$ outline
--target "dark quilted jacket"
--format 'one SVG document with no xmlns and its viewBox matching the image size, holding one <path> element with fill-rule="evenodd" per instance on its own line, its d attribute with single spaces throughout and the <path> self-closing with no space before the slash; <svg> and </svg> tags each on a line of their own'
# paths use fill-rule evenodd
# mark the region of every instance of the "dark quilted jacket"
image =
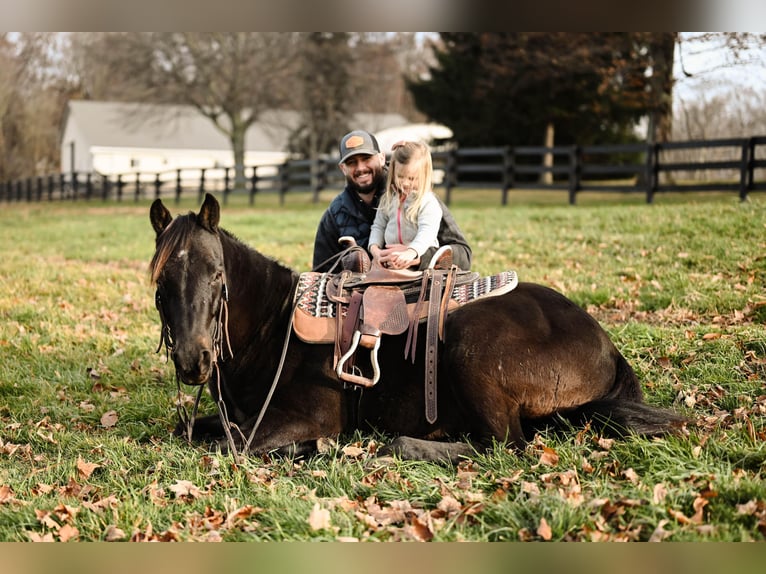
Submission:
<svg viewBox="0 0 766 574">
<path fill-rule="evenodd" d="M 339 253 L 342 249 L 338 244 L 338 239 L 345 235 L 353 236 L 359 245 L 367 249 L 371 226 L 375 216 L 375 209 L 382 190 L 377 191 L 373 202 L 374 206 L 368 206 L 352 191 L 347 186 L 339 195 L 334 198 L 320 220 L 315 239 L 312 268 L 316 271 L 328 271 L 335 261 L 327 261 L 333 256 Z M 472 251 L 448 208 L 440 199 L 443 215 L 438 235 L 439 245 L 451 244 L 453 249 L 453 261 L 460 269 L 470 270 Z M 421 268 L 426 268 L 436 248 L 431 248 L 421 257 Z"/>
</svg>

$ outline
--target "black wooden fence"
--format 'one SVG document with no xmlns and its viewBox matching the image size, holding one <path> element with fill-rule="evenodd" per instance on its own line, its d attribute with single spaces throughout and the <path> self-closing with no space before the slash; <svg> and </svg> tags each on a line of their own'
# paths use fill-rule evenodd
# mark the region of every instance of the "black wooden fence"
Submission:
<svg viewBox="0 0 766 574">
<path fill-rule="evenodd" d="M 645 194 L 647 203 L 652 203 L 657 193 L 693 191 L 737 192 L 741 200 L 746 200 L 750 192 L 766 190 L 766 135 L 757 137 L 645 144 L 540 147 L 536 146 L 465 148 L 433 152 L 436 186 L 444 189 L 446 202 L 450 203 L 453 189 L 499 189 L 503 206 L 512 190 L 564 190 L 568 192 L 569 204 L 575 204 L 579 192 L 619 191 Z M 111 177 L 95 173 L 66 173 L 0 183 L 0 201 L 86 200 L 95 199 L 137 200 L 148 197 L 174 197 L 177 202 L 195 192 L 200 200 L 206 191 L 223 193 L 224 203 L 231 193 L 247 194 L 251 204 L 260 193 L 278 193 L 282 204 L 287 193 L 310 192 L 316 202 L 323 189 L 341 189 L 344 180 L 333 159 L 306 160 L 289 160 L 282 164 L 246 168 L 244 185 L 235 186 L 233 168 L 182 169 L 164 172 L 119 174 Z"/>
</svg>

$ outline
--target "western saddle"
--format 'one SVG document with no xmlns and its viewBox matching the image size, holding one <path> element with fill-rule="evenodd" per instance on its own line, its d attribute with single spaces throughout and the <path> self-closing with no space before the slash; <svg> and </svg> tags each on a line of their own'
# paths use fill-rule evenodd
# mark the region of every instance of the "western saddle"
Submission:
<svg viewBox="0 0 766 574">
<path fill-rule="evenodd" d="M 426 322 L 425 363 L 425 388 L 426 418 L 431 424 L 437 419 L 436 396 L 438 343 L 443 340 L 447 314 L 470 300 L 511 291 L 518 281 L 513 271 L 480 280 L 478 273 L 459 270 L 448 256 L 449 269 L 437 268 L 433 265 L 423 271 L 395 270 L 378 267 L 361 266 L 362 271 L 344 270 L 337 274 L 308 272 L 301 275 L 296 293 L 297 300 L 293 317 L 293 328 L 297 336 L 307 343 L 334 343 L 334 369 L 339 379 L 345 383 L 365 388 L 373 387 L 380 380 L 381 370 L 378 361 L 378 353 L 383 335 L 399 335 L 407 332 L 404 357 L 414 361 L 420 322 Z M 369 350 L 369 365 L 363 374 L 358 355 L 361 349 Z"/>
</svg>

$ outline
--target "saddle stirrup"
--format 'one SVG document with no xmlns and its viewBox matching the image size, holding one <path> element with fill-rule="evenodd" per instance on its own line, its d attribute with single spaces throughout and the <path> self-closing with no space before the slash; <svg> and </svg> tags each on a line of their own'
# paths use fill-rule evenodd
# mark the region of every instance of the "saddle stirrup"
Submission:
<svg viewBox="0 0 766 574">
<path fill-rule="evenodd" d="M 371 379 L 362 375 L 345 372 L 344 368 L 349 358 L 353 356 L 357 349 L 362 335 L 360 330 L 355 330 L 349 350 L 339 359 L 336 369 L 336 373 L 341 380 L 367 387 L 372 387 L 379 381 L 380 375 L 380 370 L 378 360 L 378 350 L 380 346 L 380 336 L 376 337 L 373 347 L 371 349 L 371 360 L 373 372 L 373 376 Z"/>
</svg>

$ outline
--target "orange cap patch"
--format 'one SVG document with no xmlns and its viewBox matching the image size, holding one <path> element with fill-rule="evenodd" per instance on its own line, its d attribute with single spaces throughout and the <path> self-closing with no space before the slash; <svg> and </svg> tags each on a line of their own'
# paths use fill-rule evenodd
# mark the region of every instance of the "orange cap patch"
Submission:
<svg viewBox="0 0 766 574">
<path fill-rule="evenodd" d="M 361 136 L 355 135 L 350 137 L 346 140 L 345 145 L 347 149 L 359 147 L 364 144 L 364 140 Z"/>
</svg>

